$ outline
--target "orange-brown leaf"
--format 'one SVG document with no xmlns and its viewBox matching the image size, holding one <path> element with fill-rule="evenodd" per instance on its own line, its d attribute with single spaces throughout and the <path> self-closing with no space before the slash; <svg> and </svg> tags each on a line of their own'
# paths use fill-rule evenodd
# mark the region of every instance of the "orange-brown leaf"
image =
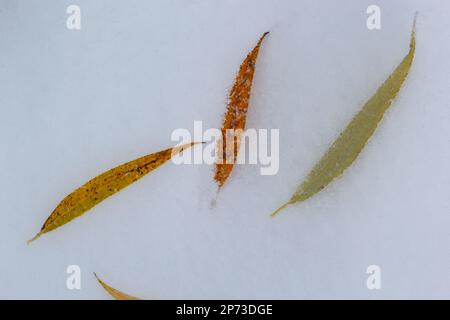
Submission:
<svg viewBox="0 0 450 320">
<path fill-rule="evenodd" d="M 218 140 L 216 146 L 217 156 L 214 179 L 221 188 L 229 176 L 237 159 L 242 133 L 245 129 L 246 119 L 251 90 L 256 62 L 260 47 L 268 32 L 265 32 L 255 47 L 247 56 L 241 65 L 233 86 L 230 92 L 227 108 L 222 125 L 222 138 Z M 234 136 L 227 135 L 227 130 L 234 130 Z"/>
</svg>

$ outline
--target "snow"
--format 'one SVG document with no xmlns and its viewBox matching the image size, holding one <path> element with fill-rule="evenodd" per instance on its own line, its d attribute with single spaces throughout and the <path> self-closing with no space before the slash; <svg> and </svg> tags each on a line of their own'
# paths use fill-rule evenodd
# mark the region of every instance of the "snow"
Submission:
<svg viewBox="0 0 450 320">
<path fill-rule="evenodd" d="M 213 298 L 289 299 L 314 298 L 450 298 L 450 229 L 450 125 L 449 1 L 404 0 L 400 1 L 274 1 L 264 0 L 242 1 L 106 1 L 33 1 L 3 0 L 0 4 L 0 136 L 2 172 L 0 182 L 0 298 L 47 299 L 103 299 L 108 297 L 92 275 L 94 271 L 107 283 L 127 293 L 144 298 L 208 299 Z M 257 165 L 237 165 L 213 208 L 209 207 L 215 191 L 212 166 L 167 164 L 70 223 L 26 245 L 59 201 L 68 193 L 101 172 L 129 160 L 174 145 L 169 136 L 177 128 L 193 129 L 194 120 L 202 120 L 205 128 L 220 126 L 229 89 L 240 64 L 265 31 L 271 31 L 259 53 L 248 115 L 247 128 L 280 129 L 280 167 L 277 175 L 263 177 Z M 344 175 L 310 200 L 287 208 L 274 219 L 268 215 L 285 201 L 342 129 L 407 53 L 414 12 L 418 11 L 416 57 L 405 85 L 360 157 Z M 81 31 L 66 29 L 66 7 L 73 3 L 81 6 Z M 368 30 L 366 8 L 373 3 L 381 7 L 382 30 Z M 81 290 L 66 289 L 66 267 L 74 264 L 81 267 Z M 368 290 L 366 268 L 372 264 L 381 267 L 381 290 Z"/>
</svg>

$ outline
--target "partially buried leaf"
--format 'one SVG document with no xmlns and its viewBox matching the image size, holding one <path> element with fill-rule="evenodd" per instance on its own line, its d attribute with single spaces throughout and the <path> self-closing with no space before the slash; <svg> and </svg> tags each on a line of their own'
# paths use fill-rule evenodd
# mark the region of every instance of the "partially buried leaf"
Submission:
<svg viewBox="0 0 450 320">
<path fill-rule="evenodd" d="M 385 112 L 389 107 L 394 99 L 397 95 L 408 74 L 413 61 L 415 50 L 415 23 L 416 19 L 414 19 L 413 29 L 411 33 L 409 52 L 402 61 L 384 83 L 379 87 L 377 91 L 366 103 L 363 107 L 353 118 L 344 130 L 310 172 L 304 181 L 299 186 L 288 202 L 276 210 L 271 216 L 274 216 L 288 205 L 307 200 L 324 188 L 336 178 L 342 174 L 346 168 L 350 166 L 362 150 L 382 119 Z"/>
<path fill-rule="evenodd" d="M 120 291 L 111 287 L 104 282 L 98 277 L 96 273 L 94 273 L 94 275 L 100 284 L 114 299 L 119 300 L 140 300 L 142 299 L 132 296 L 131 296 Z"/>
<path fill-rule="evenodd" d="M 187 144 L 167 149 L 141 157 L 109 170 L 92 179 L 65 197 L 58 205 L 44 223 L 40 231 L 35 237 L 28 241 L 28 244 L 40 237 L 40 236 L 61 226 L 78 217 L 110 196 L 123 189 L 163 164 L 177 154 L 199 142 L 193 142 Z"/>
<path fill-rule="evenodd" d="M 268 31 L 262 35 L 255 47 L 247 56 L 241 65 L 233 86 L 229 95 L 229 99 L 226 112 L 224 116 L 221 132 L 223 137 L 216 142 L 217 158 L 215 168 L 215 174 L 214 179 L 221 188 L 230 174 L 236 161 L 240 144 L 240 140 L 243 130 L 245 130 L 246 118 L 256 62 L 260 47 L 264 38 L 268 35 Z"/>
</svg>

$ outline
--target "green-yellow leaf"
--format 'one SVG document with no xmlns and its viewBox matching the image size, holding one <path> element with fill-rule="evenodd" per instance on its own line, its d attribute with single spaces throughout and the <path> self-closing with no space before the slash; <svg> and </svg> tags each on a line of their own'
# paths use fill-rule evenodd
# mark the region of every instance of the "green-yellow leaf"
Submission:
<svg viewBox="0 0 450 320">
<path fill-rule="evenodd" d="M 323 189 L 336 178 L 340 176 L 353 162 L 362 150 L 382 119 L 385 112 L 389 107 L 394 99 L 397 95 L 408 74 L 413 61 L 415 50 L 415 24 L 416 18 L 414 22 L 410 40 L 410 48 L 409 52 L 385 82 L 380 86 L 375 94 L 371 97 L 357 114 L 353 118 L 344 130 L 310 172 L 304 181 L 299 186 L 288 202 L 283 205 L 272 214 L 272 217 L 289 205 L 298 202 L 305 201 Z"/>
<path fill-rule="evenodd" d="M 177 154 L 199 142 L 193 142 L 187 144 L 164 150 L 144 156 L 109 170 L 92 179 L 65 197 L 58 205 L 44 223 L 40 231 L 35 237 L 28 241 L 28 244 L 40 237 L 40 236 L 61 226 L 78 217 L 104 200 L 114 194 L 118 192 L 160 166 Z"/>
<path fill-rule="evenodd" d="M 141 300 L 141 299 L 124 293 L 108 285 L 99 278 L 95 272 L 94 275 L 99 283 L 114 299 L 119 300 Z"/>
</svg>

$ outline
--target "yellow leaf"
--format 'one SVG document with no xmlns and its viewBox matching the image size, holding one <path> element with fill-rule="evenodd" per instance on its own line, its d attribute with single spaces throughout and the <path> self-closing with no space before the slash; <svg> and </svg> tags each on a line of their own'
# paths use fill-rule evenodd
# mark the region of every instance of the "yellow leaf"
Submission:
<svg viewBox="0 0 450 320">
<path fill-rule="evenodd" d="M 377 91 L 366 103 L 363 107 L 353 118 L 344 130 L 310 172 L 304 181 L 300 184 L 295 192 L 288 202 L 272 213 L 272 217 L 291 204 L 307 200 L 324 188 L 336 178 L 340 176 L 355 160 L 362 150 L 382 119 L 385 112 L 389 107 L 394 99 L 397 95 L 408 74 L 413 61 L 415 50 L 415 17 L 410 40 L 410 48 L 409 52 L 385 82 L 379 87 Z"/>
<path fill-rule="evenodd" d="M 128 295 L 118 290 L 111 287 L 104 282 L 98 277 L 96 273 L 94 273 L 94 275 L 100 284 L 114 299 L 119 300 L 140 300 L 142 299 L 132 296 Z"/>
<path fill-rule="evenodd" d="M 104 200 L 119 191 L 141 178 L 167 161 L 173 156 L 198 143 L 199 142 L 193 142 L 187 144 L 164 150 L 144 156 L 109 170 L 92 179 L 65 197 L 58 205 L 44 223 L 40 231 L 35 237 L 28 241 L 28 244 L 40 237 L 40 236 L 61 226 L 78 217 Z"/>
</svg>

